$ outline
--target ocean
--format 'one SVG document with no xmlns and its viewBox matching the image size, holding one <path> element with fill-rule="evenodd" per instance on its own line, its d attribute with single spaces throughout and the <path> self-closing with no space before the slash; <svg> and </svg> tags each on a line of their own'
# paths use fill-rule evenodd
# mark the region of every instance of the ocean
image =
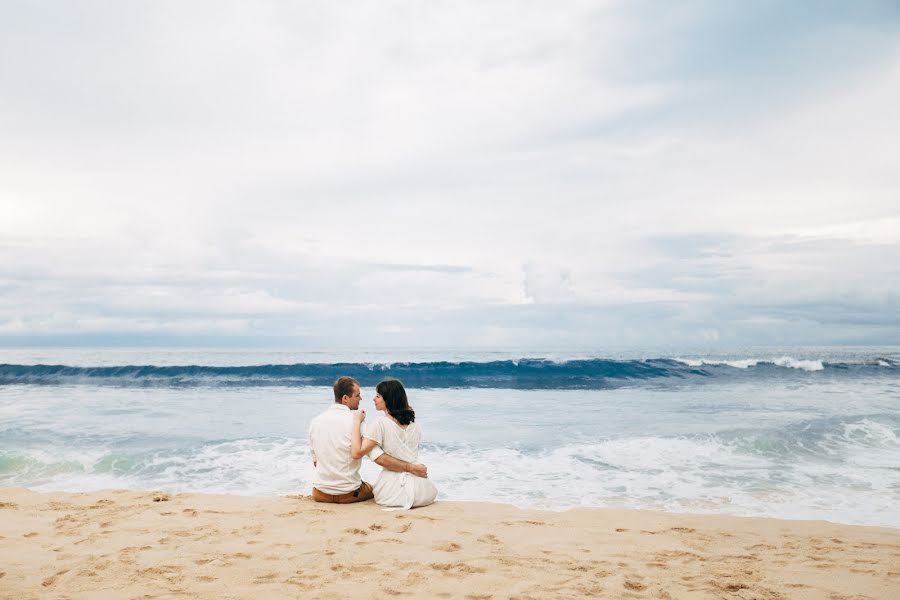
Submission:
<svg viewBox="0 0 900 600">
<path fill-rule="evenodd" d="M 371 401 L 375 384 L 386 376 L 402 379 L 426 436 L 420 455 L 444 500 L 487 501 L 554 510 L 583 506 L 778 517 L 900 527 L 900 347 L 804 348 L 751 348 L 715 353 L 694 350 L 554 351 L 379 350 L 368 352 L 299 352 L 254 350 L 73 348 L 0 349 L 0 486 L 22 486 L 37 490 L 81 491 L 114 488 L 262 495 L 309 494 L 313 475 L 306 435 L 310 419 L 333 403 L 330 386 L 338 375 L 352 375 L 361 381 L 367 420 L 378 418 Z M 373 481 L 379 468 L 365 459 L 362 476 Z"/>
</svg>

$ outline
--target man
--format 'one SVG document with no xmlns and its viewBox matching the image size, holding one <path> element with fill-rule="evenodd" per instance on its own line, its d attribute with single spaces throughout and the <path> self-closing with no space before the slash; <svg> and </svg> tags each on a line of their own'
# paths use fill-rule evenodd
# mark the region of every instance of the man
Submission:
<svg viewBox="0 0 900 600">
<path fill-rule="evenodd" d="M 310 450 L 316 473 L 312 496 L 315 501 L 343 504 L 366 501 L 374 497 L 372 485 L 362 481 L 359 473 L 361 459 L 354 460 L 351 455 L 351 435 L 353 424 L 352 411 L 357 410 L 361 399 L 360 386 L 354 378 L 344 376 L 334 383 L 334 405 L 311 421 L 309 432 Z M 427 477 L 426 465 L 410 463 L 388 456 L 377 445 L 368 455 L 377 464 L 390 471 L 408 472 L 421 477 Z"/>
</svg>

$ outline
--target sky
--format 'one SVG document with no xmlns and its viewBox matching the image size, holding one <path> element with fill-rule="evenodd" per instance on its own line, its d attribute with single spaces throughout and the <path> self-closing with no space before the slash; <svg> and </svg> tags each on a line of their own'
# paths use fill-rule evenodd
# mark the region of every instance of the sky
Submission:
<svg viewBox="0 0 900 600">
<path fill-rule="evenodd" d="M 257 2 L 0 1 L 0 345 L 260 346 L 302 348 L 593 348 L 677 346 L 900 344 L 900 2 L 657 1 Z"/>
</svg>

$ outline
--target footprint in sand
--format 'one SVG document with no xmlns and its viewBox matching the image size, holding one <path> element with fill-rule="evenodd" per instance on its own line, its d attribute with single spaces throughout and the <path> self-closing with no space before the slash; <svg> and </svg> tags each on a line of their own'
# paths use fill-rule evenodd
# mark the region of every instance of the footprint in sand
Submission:
<svg viewBox="0 0 900 600">
<path fill-rule="evenodd" d="M 643 591 L 646 587 L 645 585 L 639 582 L 632 580 L 626 580 L 623 585 L 626 589 L 634 591 Z"/>
<path fill-rule="evenodd" d="M 358 541 L 354 544 L 360 546 L 370 544 L 403 544 L 404 542 L 397 538 L 385 538 L 377 540 L 369 541 Z"/>
<path fill-rule="evenodd" d="M 746 550 L 775 550 L 776 546 L 771 545 L 767 544 L 756 544 L 749 547 L 745 547 Z"/>
<path fill-rule="evenodd" d="M 137 552 L 144 551 L 152 549 L 152 547 L 148 545 L 139 547 L 131 546 L 120 549 L 118 554 L 121 556 L 130 556 Z"/>
<path fill-rule="evenodd" d="M 496 536 L 492 534 L 487 534 L 481 536 L 477 538 L 477 541 L 481 543 L 495 545 L 499 545 L 503 542 Z"/>
<path fill-rule="evenodd" d="M 404 594 L 404 592 L 391 588 L 382 587 L 381 591 L 390 596 L 399 596 Z"/>
<path fill-rule="evenodd" d="M 194 535 L 195 531 L 188 529 L 179 529 L 171 531 L 172 535 L 179 537 L 190 537 Z"/>
<path fill-rule="evenodd" d="M 581 584 L 575 589 L 579 592 L 585 597 L 601 597 L 604 588 L 599 584 L 594 583 L 592 584 Z"/>
<path fill-rule="evenodd" d="M 27 538 L 31 538 L 39 535 L 38 532 L 29 532 L 31 533 L 23 534 L 23 537 Z"/>
<path fill-rule="evenodd" d="M 435 518 L 422 515 L 417 515 L 414 517 L 418 520 L 433 522 L 439 521 L 440 519 Z M 403 519 L 408 518 L 404 515 L 398 515 L 394 517 L 397 519 Z"/>
<path fill-rule="evenodd" d="M 570 571 L 577 572 L 586 572 L 591 570 L 591 567 L 585 565 L 575 564 L 576 565 L 571 565 L 566 568 Z"/>
<path fill-rule="evenodd" d="M 443 572 L 447 574 L 460 574 L 464 573 L 469 574 L 480 573 L 484 573 L 485 569 L 478 567 L 473 567 L 464 563 L 458 562 L 460 563 L 430 563 L 430 567 L 435 570 Z"/>
<path fill-rule="evenodd" d="M 151 567 L 139 570 L 137 575 L 150 576 L 156 576 L 168 579 L 176 579 L 182 577 L 183 568 L 176 565 L 160 565 L 162 566 Z"/>
<path fill-rule="evenodd" d="M 64 569 L 47 578 L 42 581 L 42 587 L 49 587 L 55 584 L 56 580 L 61 576 L 68 572 L 68 569 Z"/>
<path fill-rule="evenodd" d="M 368 535 L 368 531 L 358 528 L 349 528 L 344 530 L 345 533 L 349 533 L 355 535 L 359 535 L 364 536 Z"/>
<path fill-rule="evenodd" d="M 444 542 L 436 544 L 432 547 L 435 550 L 446 552 L 456 552 L 461 550 L 462 546 L 456 543 L 452 542 Z"/>
<path fill-rule="evenodd" d="M 380 531 L 386 528 L 383 524 L 374 523 L 370 525 L 369 525 L 368 529 L 374 531 Z"/>
<path fill-rule="evenodd" d="M 260 525 L 248 525 L 236 530 L 232 530 L 232 535 L 248 536 L 257 535 L 261 534 L 264 531 L 264 527 Z"/>
<path fill-rule="evenodd" d="M 426 576 L 420 573 L 409 573 L 406 578 L 405 583 L 407 587 L 413 588 L 419 585 L 424 583 L 428 580 Z"/>
</svg>

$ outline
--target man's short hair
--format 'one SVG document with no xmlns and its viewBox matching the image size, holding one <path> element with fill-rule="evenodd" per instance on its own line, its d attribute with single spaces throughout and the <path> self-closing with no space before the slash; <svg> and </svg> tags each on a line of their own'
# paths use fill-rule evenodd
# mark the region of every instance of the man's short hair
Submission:
<svg viewBox="0 0 900 600">
<path fill-rule="evenodd" d="M 347 376 L 343 376 L 337 379 L 333 387 L 335 402 L 341 402 L 344 395 L 352 397 L 354 393 L 354 386 L 359 386 L 358 381 L 351 377 Z"/>
</svg>

